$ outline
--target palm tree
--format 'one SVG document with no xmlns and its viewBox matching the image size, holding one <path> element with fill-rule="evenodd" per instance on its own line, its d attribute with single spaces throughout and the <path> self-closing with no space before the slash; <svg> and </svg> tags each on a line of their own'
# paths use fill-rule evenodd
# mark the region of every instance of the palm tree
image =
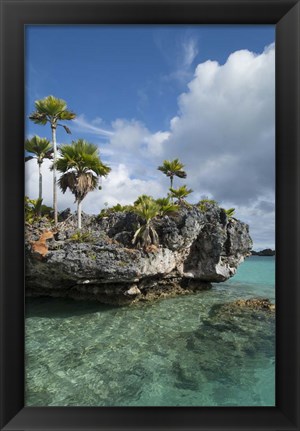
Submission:
<svg viewBox="0 0 300 431">
<path fill-rule="evenodd" d="M 33 154 L 33 156 L 25 156 L 25 162 L 26 162 L 34 158 L 37 160 L 38 167 L 39 171 L 39 199 L 42 200 L 42 179 L 41 166 L 45 158 L 46 159 L 51 159 L 53 152 L 53 148 L 50 143 L 46 138 L 41 138 L 38 136 L 34 136 L 34 137 L 25 141 L 25 150 L 29 153 Z"/>
<path fill-rule="evenodd" d="M 172 198 L 176 198 L 179 205 L 181 205 L 185 203 L 185 199 L 189 194 L 193 192 L 193 190 L 191 189 L 187 189 L 187 186 L 185 185 L 183 186 L 182 186 L 177 189 L 170 188 L 170 194 Z"/>
<path fill-rule="evenodd" d="M 174 204 L 170 201 L 169 197 L 165 197 L 167 198 L 159 198 L 155 201 L 159 206 L 159 214 L 160 216 L 164 216 L 169 214 L 173 214 L 177 212 L 179 208 L 178 209 L 178 205 Z"/>
<path fill-rule="evenodd" d="M 40 216 L 50 216 L 50 215 L 53 210 L 52 208 L 42 204 L 43 200 L 43 199 L 39 198 L 35 200 L 31 199 L 28 198 L 30 197 L 25 196 L 25 221 L 30 223 L 30 224 L 34 222 L 39 219 Z"/>
<path fill-rule="evenodd" d="M 134 235 L 132 242 L 134 244 L 138 243 L 145 248 L 152 244 L 157 245 L 159 241 L 158 235 L 153 225 L 153 220 L 159 213 L 159 205 L 152 199 L 144 199 L 138 204 L 134 206 L 132 210 L 137 214 L 144 220 L 144 224 L 138 228 Z"/>
<path fill-rule="evenodd" d="M 54 218 L 55 226 L 58 220 L 57 209 L 57 198 L 56 175 L 56 168 L 55 163 L 57 159 L 57 155 L 56 132 L 57 126 L 63 127 L 68 134 L 72 134 L 70 130 L 67 126 L 59 123 L 59 121 L 72 120 L 77 116 L 72 112 L 67 109 L 67 103 L 63 100 L 50 95 L 43 99 L 35 101 L 35 106 L 36 110 L 28 117 L 36 124 L 45 125 L 49 122 L 52 132 L 52 143 L 54 151 L 53 179 L 53 198 Z"/>
<path fill-rule="evenodd" d="M 145 204 L 143 203 L 147 204 L 148 202 L 152 202 L 154 201 L 153 197 L 145 194 L 141 195 L 135 200 L 137 201 L 134 201 L 134 206 L 140 205 L 141 204 Z"/>
<path fill-rule="evenodd" d="M 232 218 L 233 218 L 233 216 L 235 212 L 235 208 L 231 208 L 227 209 L 224 209 L 224 210 L 226 214 L 229 219 Z"/>
<path fill-rule="evenodd" d="M 82 139 L 77 140 L 79 141 L 73 141 L 71 144 L 63 145 L 60 149 L 61 158 L 60 156 L 55 163 L 57 170 L 62 173 L 61 177 L 59 178 L 58 183 L 63 193 L 69 188 L 71 192 L 75 195 L 75 202 L 77 202 L 78 229 L 81 229 L 81 204 L 83 200 L 89 192 L 94 190 L 98 187 L 100 177 L 106 177 L 111 170 L 111 168 L 103 164 L 100 158 L 98 148 L 97 146 Z"/>
<path fill-rule="evenodd" d="M 176 176 L 180 178 L 186 178 L 187 175 L 185 171 L 183 170 L 184 166 L 179 160 L 178 158 L 175 159 L 171 161 L 167 160 L 164 160 L 163 165 L 158 167 L 158 171 L 159 170 L 164 173 L 167 177 L 170 177 L 170 187 L 173 188 L 173 182 L 174 176 Z"/>
</svg>

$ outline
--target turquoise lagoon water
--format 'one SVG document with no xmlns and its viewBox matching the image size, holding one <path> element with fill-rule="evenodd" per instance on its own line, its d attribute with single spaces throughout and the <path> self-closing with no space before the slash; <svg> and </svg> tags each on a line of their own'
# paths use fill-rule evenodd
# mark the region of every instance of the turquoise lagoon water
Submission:
<svg viewBox="0 0 300 431">
<path fill-rule="evenodd" d="M 42 298 L 29 299 L 26 304 L 26 406 L 275 406 L 275 318 L 255 313 L 244 313 L 224 315 L 218 312 L 220 305 L 240 298 L 263 297 L 275 300 L 275 259 L 271 257 L 258 257 L 252 256 L 243 263 L 234 277 L 225 283 L 215 284 L 211 290 L 195 294 L 119 308 L 88 302 Z"/>
</svg>

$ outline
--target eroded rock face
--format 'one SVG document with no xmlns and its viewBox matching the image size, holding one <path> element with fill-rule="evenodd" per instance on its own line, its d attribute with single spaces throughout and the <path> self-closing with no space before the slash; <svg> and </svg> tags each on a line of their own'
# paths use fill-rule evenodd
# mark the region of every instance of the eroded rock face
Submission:
<svg viewBox="0 0 300 431">
<path fill-rule="evenodd" d="M 36 226 L 28 227 L 26 231 L 26 283 L 27 293 L 33 295 L 44 295 L 91 299 L 107 303 L 127 304 L 134 301 L 153 299 L 158 297 L 189 293 L 196 290 L 209 288 L 211 282 L 225 281 L 234 274 L 239 263 L 251 252 L 252 244 L 247 225 L 235 219 L 228 219 L 224 211 L 214 204 L 204 213 L 199 211 L 196 207 L 182 208 L 180 212 L 172 217 L 166 216 L 153 222 L 159 237 L 159 247 L 150 247 L 147 251 L 134 248 L 132 244 L 133 235 L 142 221 L 134 213 L 115 213 L 106 218 L 98 219 L 97 217 L 84 215 L 83 224 L 88 235 L 84 242 L 81 243 L 71 238 L 76 229 L 76 220 L 74 216 L 59 224 L 53 235 L 48 234 L 49 228 L 40 223 Z M 42 237 L 46 242 L 42 255 L 38 255 L 33 241 L 39 241 Z"/>
</svg>

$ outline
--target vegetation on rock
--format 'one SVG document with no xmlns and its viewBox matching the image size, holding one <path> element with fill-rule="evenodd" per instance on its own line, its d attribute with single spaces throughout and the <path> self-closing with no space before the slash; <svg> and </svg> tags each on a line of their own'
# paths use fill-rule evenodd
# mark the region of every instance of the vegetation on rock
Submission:
<svg viewBox="0 0 300 431">
<path fill-rule="evenodd" d="M 188 189 L 186 185 L 184 185 L 176 189 L 170 188 L 170 195 L 171 199 L 175 199 L 178 201 L 176 201 L 178 205 L 182 205 L 187 203 L 185 199 L 188 195 L 192 193 L 193 191 L 192 189 Z"/>
<path fill-rule="evenodd" d="M 153 221 L 159 214 L 160 208 L 158 204 L 150 197 L 144 197 L 143 199 L 139 200 L 137 204 L 133 206 L 133 211 L 143 219 L 144 224 L 136 230 L 132 242 L 134 244 L 136 244 L 145 248 L 151 245 L 157 245 L 159 241 L 158 235 L 153 225 Z"/>
<path fill-rule="evenodd" d="M 77 231 L 70 236 L 70 240 L 76 242 L 80 243 L 93 242 L 94 239 L 91 233 L 92 232 L 85 231 L 87 232 Z"/>
<path fill-rule="evenodd" d="M 42 204 L 43 200 L 39 198 L 35 200 L 31 199 L 29 199 L 26 195 L 25 197 L 25 220 L 26 222 L 31 224 L 38 220 L 42 217 L 46 216 L 48 219 L 53 211 L 53 208 L 47 206 Z"/>
<path fill-rule="evenodd" d="M 235 208 L 230 208 L 228 209 L 224 209 L 225 212 L 228 218 L 232 218 L 235 212 Z"/>
<path fill-rule="evenodd" d="M 159 205 L 159 215 L 163 217 L 163 216 L 168 215 L 175 214 L 179 209 L 178 205 L 175 204 L 171 202 L 169 197 L 165 197 L 167 198 L 159 198 L 154 201 Z"/>
<path fill-rule="evenodd" d="M 201 212 L 206 212 L 211 206 L 218 205 L 217 201 L 216 201 L 212 199 L 205 198 L 200 201 L 199 201 L 197 205 Z"/>
</svg>

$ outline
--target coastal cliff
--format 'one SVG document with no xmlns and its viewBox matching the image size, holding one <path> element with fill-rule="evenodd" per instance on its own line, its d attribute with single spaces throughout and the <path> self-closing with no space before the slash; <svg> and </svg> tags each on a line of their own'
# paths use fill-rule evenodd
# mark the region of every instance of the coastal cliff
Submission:
<svg viewBox="0 0 300 431">
<path fill-rule="evenodd" d="M 158 244 L 142 248 L 131 245 L 135 232 L 142 222 L 138 215 L 131 212 L 116 212 L 104 217 L 83 215 L 84 230 L 79 234 L 76 230 L 75 216 L 67 213 L 61 214 L 61 221 L 55 229 L 49 222 L 43 220 L 26 226 L 25 234 L 26 276 L 26 294 L 32 296 L 68 297 L 78 299 L 92 299 L 103 303 L 126 304 L 142 300 L 148 300 L 210 288 L 212 282 L 222 282 L 233 276 L 239 264 L 251 254 L 252 242 L 249 233 L 248 225 L 226 215 L 225 211 L 216 205 L 211 205 L 204 211 L 200 211 L 195 205 L 186 207 L 182 207 L 178 213 L 158 218 L 152 223 L 159 238 Z"/>
</svg>

